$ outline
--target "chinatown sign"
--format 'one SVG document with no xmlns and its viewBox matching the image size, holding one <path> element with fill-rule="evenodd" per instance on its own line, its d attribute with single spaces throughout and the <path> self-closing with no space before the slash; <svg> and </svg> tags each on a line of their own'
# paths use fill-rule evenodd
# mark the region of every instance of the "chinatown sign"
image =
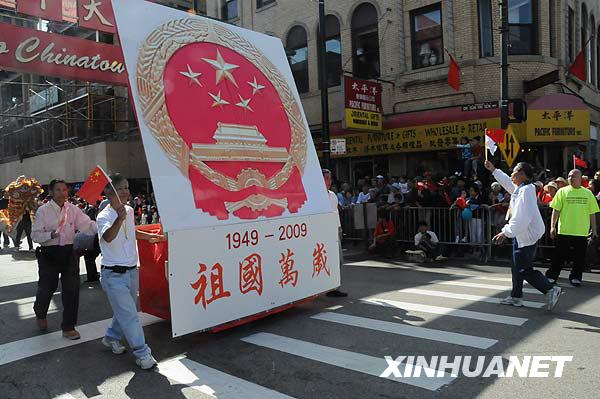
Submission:
<svg viewBox="0 0 600 399">
<path fill-rule="evenodd" d="M 336 157 L 348 157 L 390 154 L 401 152 L 435 151 L 456 149 L 456 145 L 460 143 L 462 137 L 472 138 L 477 136 L 484 137 L 486 128 L 500 128 L 500 118 L 489 118 L 456 122 L 451 122 L 391 129 L 378 133 L 362 133 L 343 135 L 335 138 L 346 138 L 346 153 L 342 155 L 337 153 Z"/>
<path fill-rule="evenodd" d="M 340 285 L 338 228 L 339 218 L 331 206 L 306 118 L 281 41 L 277 38 L 140 0 L 113 0 L 113 6 L 129 77 L 131 92 L 164 230 L 168 237 L 168 289 L 173 336 L 204 330 L 286 306 L 332 289 Z"/>
<path fill-rule="evenodd" d="M 48 33 L 27 28 L 20 27 L 10 24 L 0 23 L 0 65 L 3 69 L 39 75 L 53 76 L 84 81 L 90 81 L 106 83 L 116 85 L 127 85 L 127 75 L 120 47 L 62 35 Z"/>
<path fill-rule="evenodd" d="M 354 78 L 348 76 L 344 76 L 344 102 L 345 106 L 343 122 L 343 126 L 347 129 L 357 129 L 365 131 L 382 131 L 382 84 Z"/>
</svg>

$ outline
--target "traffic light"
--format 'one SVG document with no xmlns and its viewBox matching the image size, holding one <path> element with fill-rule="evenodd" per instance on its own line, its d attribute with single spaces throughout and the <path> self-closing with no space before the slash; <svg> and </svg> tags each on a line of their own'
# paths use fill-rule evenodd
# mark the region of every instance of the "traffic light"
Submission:
<svg viewBox="0 0 600 399">
<path fill-rule="evenodd" d="M 525 122 L 527 119 L 527 106 L 526 102 L 521 99 L 513 99 L 515 100 L 510 100 L 510 102 L 513 106 L 513 112 L 514 122 L 518 123 Z"/>
</svg>

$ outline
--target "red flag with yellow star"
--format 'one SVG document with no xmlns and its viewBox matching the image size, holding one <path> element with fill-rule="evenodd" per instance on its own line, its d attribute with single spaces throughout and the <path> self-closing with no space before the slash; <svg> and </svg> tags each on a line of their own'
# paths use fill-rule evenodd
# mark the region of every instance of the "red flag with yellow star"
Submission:
<svg viewBox="0 0 600 399">
<path fill-rule="evenodd" d="M 104 189 L 111 181 L 109 177 L 100 166 L 96 166 L 82 186 L 76 195 L 91 204 L 95 204 Z"/>
</svg>

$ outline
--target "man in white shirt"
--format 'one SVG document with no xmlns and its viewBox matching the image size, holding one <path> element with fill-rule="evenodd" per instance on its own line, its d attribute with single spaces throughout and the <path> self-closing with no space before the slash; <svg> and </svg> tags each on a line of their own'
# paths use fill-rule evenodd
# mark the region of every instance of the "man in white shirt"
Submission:
<svg viewBox="0 0 600 399">
<path fill-rule="evenodd" d="M 533 269 L 533 263 L 538 240 L 544 235 L 545 227 L 537 203 L 536 189 L 531 183 L 533 176 L 533 168 L 527 163 L 521 162 L 516 165 L 510 177 L 500 170 L 495 168 L 491 162 L 486 160 L 484 165 L 511 196 L 509 212 L 510 218 L 500 233 L 493 238 L 494 243 L 501 244 L 508 238 L 512 238 L 513 242 L 512 289 L 511 295 L 500 302 L 504 305 L 523 306 L 522 295 L 524 280 L 546 295 L 547 310 L 553 310 L 561 294 L 561 288 L 553 286 L 540 271 Z"/>
<path fill-rule="evenodd" d="M 332 211 L 336 214 L 337 218 L 339 239 L 339 248 L 340 270 L 341 274 L 341 267 L 343 264 L 342 241 L 343 235 L 339 216 L 338 201 L 336 194 L 332 191 L 330 189 L 332 182 L 332 176 L 331 172 L 327 168 L 322 170 L 324 180 L 328 194 L 331 205 Z M 346 297 L 348 294 L 337 289 L 327 293 L 326 295 L 330 297 Z"/>
<path fill-rule="evenodd" d="M 34 309 L 40 331 L 46 331 L 48 327 L 46 318 L 49 306 L 58 284 L 59 276 L 61 281 L 61 293 L 63 309 L 63 319 L 61 325 L 63 337 L 73 340 L 79 339 L 80 335 L 75 328 L 77 322 L 79 299 L 79 259 L 75 254 L 73 247 L 76 231 L 94 235 L 97 231 L 96 223 L 89 218 L 80 208 L 68 202 L 68 187 L 64 180 L 54 179 L 49 183 L 49 191 L 52 196 L 51 200 L 37 209 L 32 229 L 32 240 L 42 245 L 36 249 L 39 271 L 39 278 Z"/>
<path fill-rule="evenodd" d="M 128 182 L 121 174 L 111 175 L 112 184 L 108 185 L 105 191 L 109 203 L 97 216 L 99 240 L 102 256 L 101 284 L 107 296 L 113 311 L 113 319 L 105 334 L 102 343 L 116 354 L 121 354 L 125 352 L 125 347 L 120 343 L 124 337 L 132 349 L 138 365 L 145 370 L 154 367 L 157 363 L 145 341 L 144 333 L 137 313 L 137 300 L 139 285 L 137 239 L 146 239 L 152 242 L 156 242 L 164 238 L 154 234 L 136 231 L 133 207 L 125 205 L 130 197 Z"/>
</svg>

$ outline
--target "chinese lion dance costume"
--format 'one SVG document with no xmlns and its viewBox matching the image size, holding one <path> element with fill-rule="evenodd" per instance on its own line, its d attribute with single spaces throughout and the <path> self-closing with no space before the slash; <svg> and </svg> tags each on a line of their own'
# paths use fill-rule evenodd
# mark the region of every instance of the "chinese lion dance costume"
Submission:
<svg viewBox="0 0 600 399">
<path fill-rule="evenodd" d="M 44 191 L 36 179 L 24 176 L 21 176 L 11 183 L 5 188 L 5 192 L 8 196 L 9 201 L 8 208 L 0 210 L 0 231 L 4 231 L 13 236 L 16 231 L 16 228 L 22 219 L 25 212 L 29 212 L 33 223 L 35 212 L 38 206 L 37 199 Z"/>
</svg>

